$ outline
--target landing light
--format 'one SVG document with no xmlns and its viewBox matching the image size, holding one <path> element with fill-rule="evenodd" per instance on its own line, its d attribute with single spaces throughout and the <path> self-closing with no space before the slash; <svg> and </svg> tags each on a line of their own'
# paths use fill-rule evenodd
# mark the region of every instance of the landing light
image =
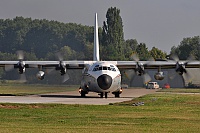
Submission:
<svg viewBox="0 0 200 133">
<path fill-rule="evenodd" d="M 82 89 L 79 89 L 79 93 L 81 94 Z"/>
<path fill-rule="evenodd" d="M 123 90 L 122 91 L 122 87 L 119 92 L 121 94 Z"/>
</svg>

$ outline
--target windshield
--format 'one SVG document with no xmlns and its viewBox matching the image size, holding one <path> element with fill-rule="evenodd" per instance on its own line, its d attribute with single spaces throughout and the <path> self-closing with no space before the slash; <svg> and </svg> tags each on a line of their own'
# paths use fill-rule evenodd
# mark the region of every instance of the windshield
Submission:
<svg viewBox="0 0 200 133">
<path fill-rule="evenodd" d="M 104 70 L 111 71 L 116 71 L 115 67 L 112 65 L 109 66 L 111 67 L 103 66 L 96 65 L 93 70 L 94 71 L 100 71 Z"/>
</svg>

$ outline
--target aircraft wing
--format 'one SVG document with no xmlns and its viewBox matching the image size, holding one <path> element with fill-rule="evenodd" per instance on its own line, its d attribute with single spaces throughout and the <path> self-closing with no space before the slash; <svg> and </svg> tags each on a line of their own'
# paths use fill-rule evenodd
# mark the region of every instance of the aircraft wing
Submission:
<svg viewBox="0 0 200 133">
<path fill-rule="evenodd" d="M 118 68 L 123 69 L 132 69 L 136 68 L 138 62 L 141 65 L 143 65 L 145 69 L 156 69 L 160 67 L 163 69 L 169 69 L 176 68 L 177 62 L 168 60 L 170 61 L 137 61 L 139 62 L 133 61 L 107 61 L 117 66 Z M 60 61 L 23 61 L 25 66 L 25 68 L 37 68 L 35 67 L 49 68 L 58 67 Z M 96 62 L 97 61 L 62 61 L 66 66 L 67 69 L 82 69 L 89 64 Z M 185 66 L 185 68 L 200 68 L 200 61 L 189 61 L 191 62 L 183 61 L 179 61 L 179 64 L 184 64 Z M 12 65 L 15 67 L 13 68 L 18 68 L 18 63 L 21 61 L 0 61 L 0 67 L 4 67 Z"/>
<path fill-rule="evenodd" d="M 13 68 L 19 68 L 19 63 L 23 64 L 25 68 L 35 68 L 39 67 L 46 68 L 57 68 L 59 66 L 60 62 L 61 61 L 20 61 L 22 62 L 18 61 L 0 61 L 0 67 L 9 67 L 13 66 Z M 88 65 L 86 64 L 91 64 L 95 61 L 62 61 L 63 65 L 64 63 L 67 69 L 82 69 L 86 66 Z"/>
<path fill-rule="evenodd" d="M 177 65 L 185 65 L 185 68 L 200 68 L 200 61 L 181 61 L 177 62 L 169 60 L 165 61 L 137 61 L 139 62 L 133 61 L 116 61 L 112 63 L 115 64 L 118 68 L 123 69 L 134 69 L 136 68 L 138 64 L 136 63 L 139 63 L 139 65 L 143 65 L 145 69 L 158 69 L 160 67 L 163 69 L 170 69 L 177 68 Z"/>
</svg>

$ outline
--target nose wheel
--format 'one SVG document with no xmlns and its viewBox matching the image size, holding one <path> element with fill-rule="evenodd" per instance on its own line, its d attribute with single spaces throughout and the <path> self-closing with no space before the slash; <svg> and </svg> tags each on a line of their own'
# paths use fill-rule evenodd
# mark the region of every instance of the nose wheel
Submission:
<svg viewBox="0 0 200 133">
<path fill-rule="evenodd" d="M 108 96 L 108 93 L 107 92 L 103 93 L 103 92 L 99 94 L 102 99 L 105 94 L 105 98 L 109 97 Z"/>
</svg>

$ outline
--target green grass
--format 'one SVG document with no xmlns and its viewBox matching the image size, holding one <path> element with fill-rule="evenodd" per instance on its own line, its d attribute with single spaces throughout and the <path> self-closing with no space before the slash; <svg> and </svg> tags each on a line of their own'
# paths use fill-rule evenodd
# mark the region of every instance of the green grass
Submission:
<svg viewBox="0 0 200 133">
<path fill-rule="evenodd" d="M 54 85 L 34 85 L 18 84 L 1 84 L 0 87 L 0 93 L 1 97 L 3 95 L 14 95 L 18 96 L 27 95 L 40 94 L 44 93 L 59 92 L 69 91 L 78 90 L 79 87 L 77 86 L 72 86 L 56 85 L 58 86 Z"/>
<path fill-rule="evenodd" d="M 157 92 L 167 92 L 180 93 L 200 93 L 200 89 L 198 88 L 199 89 L 188 88 L 182 89 L 184 88 L 172 88 L 168 89 L 162 89 Z"/>
<path fill-rule="evenodd" d="M 191 132 L 199 132 L 200 128 L 200 95 L 189 95 L 167 94 L 152 94 L 137 98 L 131 101 L 121 103 L 117 103 L 113 105 L 72 105 L 50 104 L 12 104 L 4 103 L 0 104 L 0 133 L 33 132 L 53 133 L 62 132 L 76 133 L 77 132 L 86 133 L 91 132 L 95 133 L 102 132 L 114 133 L 119 132 L 119 133 L 126 132 L 124 133 L 146 132 Z M 132 106 L 132 103 L 140 102 L 144 102 L 144 106 Z"/>
</svg>

